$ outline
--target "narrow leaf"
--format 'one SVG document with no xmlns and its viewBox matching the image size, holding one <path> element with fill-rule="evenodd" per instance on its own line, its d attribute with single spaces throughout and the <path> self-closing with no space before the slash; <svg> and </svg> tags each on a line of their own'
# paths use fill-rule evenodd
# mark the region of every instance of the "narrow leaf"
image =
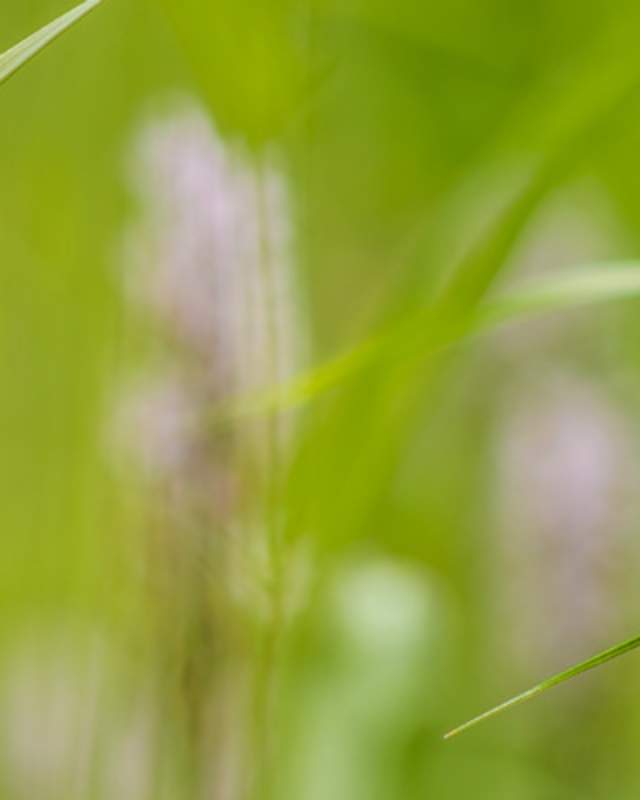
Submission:
<svg viewBox="0 0 640 800">
<path fill-rule="evenodd" d="M 306 404 L 359 372 L 378 355 L 383 339 L 371 338 L 345 352 L 282 383 L 253 394 L 233 400 L 222 414 L 223 419 L 246 417 L 287 410 Z"/>
<path fill-rule="evenodd" d="M 568 680 L 640 647 L 640 636 L 635 636 L 592 657 L 568 669 L 545 680 L 533 687 L 464 723 L 445 734 L 444 738 L 449 739 L 515 706 L 525 702 L 550 689 Z"/>
<path fill-rule="evenodd" d="M 0 84 L 6 81 L 18 70 L 48 45 L 93 9 L 100 4 L 101 0 L 87 0 L 78 6 L 44 27 L 7 51 L 0 56 Z"/>
<path fill-rule="evenodd" d="M 612 264 L 605 263 L 584 268 L 570 270 L 531 281 L 524 286 L 482 304 L 472 326 L 474 332 L 531 316 L 576 308 L 584 305 L 640 295 L 640 264 L 636 262 L 619 262 Z"/>
<path fill-rule="evenodd" d="M 437 340 L 423 354 L 428 357 L 444 346 L 467 336 L 483 333 L 502 325 L 537 316 L 603 302 L 640 296 L 640 261 L 595 264 L 528 281 L 526 285 L 482 302 L 470 319 L 453 329 L 445 340 Z M 284 411 L 307 403 L 359 373 L 370 363 L 387 355 L 402 352 L 407 342 L 414 338 L 420 326 L 428 322 L 428 312 L 423 310 L 389 330 L 365 340 L 351 349 L 278 385 L 246 397 L 236 398 L 221 416 L 225 419 Z"/>
</svg>

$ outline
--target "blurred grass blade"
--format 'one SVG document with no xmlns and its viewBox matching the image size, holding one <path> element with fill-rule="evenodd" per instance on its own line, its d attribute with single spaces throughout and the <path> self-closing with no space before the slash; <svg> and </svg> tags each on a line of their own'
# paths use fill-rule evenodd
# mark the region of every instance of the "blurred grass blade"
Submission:
<svg viewBox="0 0 640 800">
<path fill-rule="evenodd" d="M 571 309 L 584 305 L 640 295 L 640 262 L 603 263 L 537 279 L 518 289 L 486 302 L 480 306 L 472 324 L 472 332 L 535 315 Z"/>
<path fill-rule="evenodd" d="M 585 305 L 640 296 L 640 261 L 595 264 L 532 280 L 522 287 L 483 301 L 468 321 L 449 332 L 444 339 L 436 339 L 423 355 L 427 357 L 443 347 L 467 336 L 486 332 L 496 327 L 530 317 L 577 308 Z M 386 354 L 402 353 L 421 327 L 428 324 L 429 312 L 422 309 L 410 319 L 383 333 L 373 336 L 349 350 L 279 385 L 252 395 L 236 399 L 222 416 L 226 419 L 287 410 L 307 403 L 356 375 L 372 362 Z"/>
<path fill-rule="evenodd" d="M 445 734 L 444 738 L 449 739 L 509 709 L 525 702 L 550 689 L 568 680 L 640 647 L 640 636 L 635 636 L 592 657 L 566 670 L 547 679 L 533 687 L 464 723 Z"/>
<path fill-rule="evenodd" d="M 86 1 L 44 27 L 7 51 L 0 56 L 0 85 L 4 82 L 48 45 L 98 5 L 103 0 L 86 0 Z"/>
<path fill-rule="evenodd" d="M 237 398 L 231 402 L 227 410 L 222 413 L 223 419 L 248 417 L 292 409 L 306 404 L 357 374 L 378 356 L 385 341 L 385 337 L 371 337 L 350 349 L 280 384 L 246 396 Z"/>
</svg>

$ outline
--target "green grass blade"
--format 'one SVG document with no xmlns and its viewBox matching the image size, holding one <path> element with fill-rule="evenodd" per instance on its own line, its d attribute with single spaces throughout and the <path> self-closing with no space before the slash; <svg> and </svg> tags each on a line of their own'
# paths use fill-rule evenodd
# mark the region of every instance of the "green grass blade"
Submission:
<svg viewBox="0 0 640 800">
<path fill-rule="evenodd" d="M 636 261 L 597 264 L 536 279 L 517 289 L 481 304 L 472 326 L 473 332 L 536 315 L 573 309 L 584 305 L 637 296 L 640 292 L 640 264 Z"/>
<path fill-rule="evenodd" d="M 341 354 L 322 363 L 280 384 L 252 394 L 232 400 L 221 415 L 223 419 L 236 419 L 289 410 L 310 403 L 317 397 L 348 380 L 352 376 L 358 373 L 379 355 L 384 338 L 372 337 Z"/>
<path fill-rule="evenodd" d="M 452 330 L 445 341 L 438 340 L 423 354 L 426 358 L 444 346 L 464 337 L 490 331 L 498 326 L 541 315 L 568 310 L 591 304 L 640 296 L 640 261 L 595 264 L 532 280 L 523 286 L 482 302 L 468 322 Z M 424 309 L 409 320 L 405 320 L 394 328 L 368 339 L 349 350 L 277 386 L 250 396 L 235 399 L 222 415 L 226 419 L 283 411 L 306 404 L 357 374 L 372 362 L 386 354 L 405 351 L 407 342 L 415 337 L 419 328 L 428 322 L 428 314 Z"/>
<path fill-rule="evenodd" d="M 487 711 L 458 726 L 445 734 L 444 738 L 449 739 L 511 708 L 521 704 L 562 683 L 585 672 L 602 665 L 639 647 L 640 647 L 640 636 L 636 636 L 597 654 L 590 658 L 564 671 L 549 678 Z"/>
<path fill-rule="evenodd" d="M 0 85 L 7 80 L 36 55 L 98 5 L 103 0 L 87 0 L 78 6 L 47 25 L 7 51 L 0 56 Z"/>
</svg>

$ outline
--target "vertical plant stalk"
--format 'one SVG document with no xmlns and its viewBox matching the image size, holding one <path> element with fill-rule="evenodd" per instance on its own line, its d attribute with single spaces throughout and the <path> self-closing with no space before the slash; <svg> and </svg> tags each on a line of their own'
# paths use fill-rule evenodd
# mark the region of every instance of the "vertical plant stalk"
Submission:
<svg viewBox="0 0 640 800">
<path fill-rule="evenodd" d="M 255 759 L 254 788 L 259 795 L 268 797 L 273 749 L 273 737 L 274 697 L 279 647 L 282 634 L 284 557 L 281 533 L 279 529 L 278 508 L 281 469 L 279 455 L 280 433 L 280 419 L 278 414 L 271 414 L 264 421 L 265 455 L 264 459 L 263 510 L 267 541 L 268 575 L 266 620 L 259 634 L 259 649 L 255 687 L 254 721 L 254 755 Z M 265 305 L 265 351 L 268 382 L 278 381 L 280 344 L 278 326 L 278 301 L 270 233 L 272 222 L 269 211 L 267 166 L 262 159 L 257 165 L 256 195 L 257 215 L 259 226 L 259 265 Z"/>
</svg>

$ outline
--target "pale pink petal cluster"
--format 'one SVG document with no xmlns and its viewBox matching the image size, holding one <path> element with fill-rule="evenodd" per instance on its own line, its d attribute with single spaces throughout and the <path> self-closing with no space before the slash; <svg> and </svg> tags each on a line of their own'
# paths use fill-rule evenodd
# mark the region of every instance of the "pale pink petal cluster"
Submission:
<svg viewBox="0 0 640 800">
<path fill-rule="evenodd" d="M 584 657 L 615 639 L 621 620 L 618 587 L 623 568 L 622 545 L 630 523 L 631 511 L 630 502 L 634 471 L 630 428 L 627 418 L 591 380 L 565 374 L 560 376 L 545 375 L 544 381 L 515 393 L 502 421 L 497 454 L 497 508 L 502 547 L 502 619 L 508 619 L 509 635 L 525 664 L 538 663 L 549 671 Z"/>
<path fill-rule="evenodd" d="M 225 445 L 218 442 L 215 455 L 211 455 L 211 423 L 221 406 L 281 382 L 299 368 L 304 346 L 293 264 L 292 210 L 286 179 L 273 158 L 257 157 L 221 138 L 208 114 L 194 102 L 185 99 L 172 103 L 168 112 L 146 120 L 136 138 L 130 158 L 131 183 L 137 206 L 137 219 L 127 232 L 123 270 L 126 301 L 133 321 L 146 320 L 152 335 L 162 344 L 158 367 L 151 371 L 146 381 L 136 377 L 133 391 L 126 394 L 121 418 L 129 451 L 151 475 L 193 479 L 195 471 L 212 478 L 207 459 L 223 460 Z"/>
</svg>

